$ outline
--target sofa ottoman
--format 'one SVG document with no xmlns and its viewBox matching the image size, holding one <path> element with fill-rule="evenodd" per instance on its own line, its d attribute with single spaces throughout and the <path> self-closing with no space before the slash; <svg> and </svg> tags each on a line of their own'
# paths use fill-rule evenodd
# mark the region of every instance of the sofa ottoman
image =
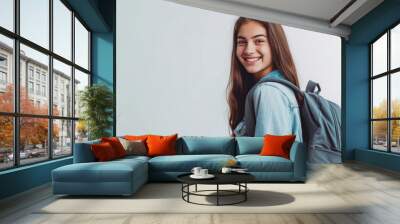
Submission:
<svg viewBox="0 0 400 224">
<path fill-rule="evenodd" d="M 141 186 L 147 182 L 148 178 L 148 168 L 147 157 L 138 157 L 133 156 L 113 161 L 103 162 L 76 163 L 57 168 L 52 171 L 53 187 L 53 193 L 56 194 L 81 195 L 130 195 L 136 192 Z"/>
</svg>

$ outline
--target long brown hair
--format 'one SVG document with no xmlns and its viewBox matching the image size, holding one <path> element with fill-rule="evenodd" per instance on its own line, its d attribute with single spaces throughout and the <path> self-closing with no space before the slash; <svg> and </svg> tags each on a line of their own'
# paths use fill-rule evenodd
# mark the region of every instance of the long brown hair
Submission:
<svg viewBox="0 0 400 224">
<path fill-rule="evenodd" d="M 233 35 L 233 45 L 231 59 L 231 67 L 230 76 L 227 88 L 227 99 L 229 107 L 229 124 L 233 135 L 234 135 L 233 131 L 239 122 L 243 119 L 245 107 L 245 101 L 247 93 L 256 82 L 252 75 L 247 72 L 236 56 L 237 37 L 240 27 L 247 22 L 254 21 L 262 25 L 266 29 L 268 42 L 270 46 L 272 55 L 272 62 L 274 69 L 279 70 L 286 79 L 298 87 L 299 85 L 296 69 L 293 60 L 284 31 L 281 25 L 257 20 L 240 17 L 235 23 Z"/>
</svg>

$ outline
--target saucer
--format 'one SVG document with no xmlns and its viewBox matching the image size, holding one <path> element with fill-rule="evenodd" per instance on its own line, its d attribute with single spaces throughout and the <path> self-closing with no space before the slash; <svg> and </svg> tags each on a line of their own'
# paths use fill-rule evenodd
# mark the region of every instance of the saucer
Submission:
<svg viewBox="0 0 400 224">
<path fill-rule="evenodd" d="M 211 174 L 203 175 L 196 175 L 192 174 L 191 176 L 190 174 L 190 178 L 197 179 L 210 179 L 215 177 L 215 176 Z"/>
</svg>

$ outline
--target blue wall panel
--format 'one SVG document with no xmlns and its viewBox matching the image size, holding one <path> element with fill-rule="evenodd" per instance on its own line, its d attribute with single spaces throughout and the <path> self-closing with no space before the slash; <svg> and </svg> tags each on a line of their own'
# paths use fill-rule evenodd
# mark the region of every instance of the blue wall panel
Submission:
<svg viewBox="0 0 400 224">
<path fill-rule="evenodd" d="M 93 79 L 93 83 L 100 83 L 104 84 L 112 89 L 113 87 L 113 71 L 114 67 L 113 62 L 113 33 L 92 33 L 92 65 Z"/>
<path fill-rule="evenodd" d="M 369 140 L 369 87 L 368 83 L 369 71 L 368 66 L 369 62 L 368 55 L 368 45 L 352 45 L 346 44 L 345 50 L 346 78 L 345 86 L 346 90 L 344 111 L 346 118 L 345 127 L 345 150 L 343 155 L 345 160 L 354 159 L 354 148 L 360 147 L 367 148 Z"/>
<path fill-rule="evenodd" d="M 364 149 L 356 149 L 355 152 L 355 160 L 360 161 L 366 163 L 370 165 L 376 166 L 400 172 L 400 155 L 395 155 L 391 153 L 382 152 L 374 150 L 375 151 Z"/>
<path fill-rule="evenodd" d="M 49 161 L 43 163 L 22 167 L 16 169 L 4 171 L 0 172 L 0 187 L 1 185 L 0 194 L 0 199 L 22 192 L 38 186 L 42 185 L 51 181 L 51 171 L 56 168 L 62 166 L 67 165 L 72 163 L 72 157 L 57 160 Z"/>
<path fill-rule="evenodd" d="M 345 64 L 343 85 L 346 86 L 342 93 L 345 94 L 344 101 L 345 114 L 343 132 L 345 133 L 344 140 L 344 159 L 353 159 L 392 170 L 399 170 L 400 164 L 400 157 L 386 153 L 380 153 L 368 149 L 370 144 L 369 103 L 370 102 L 369 95 L 369 44 L 382 33 L 396 23 L 400 22 L 400 0 L 386 0 L 372 11 L 361 19 L 351 27 L 352 31 L 351 35 L 348 41 L 343 42 L 345 51 L 344 56 Z"/>
<path fill-rule="evenodd" d="M 114 84 L 114 48 L 113 43 L 114 37 L 114 33 L 110 32 L 111 33 L 92 33 L 92 80 L 94 84 L 103 84 L 110 88 L 110 89 L 115 95 Z M 114 129 L 115 125 L 113 125 L 109 128 L 109 132 L 112 136 L 115 131 Z M 115 123 L 115 116 L 113 116 L 113 123 Z M 114 114 L 115 112 L 115 106 L 114 108 Z"/>
</svg>

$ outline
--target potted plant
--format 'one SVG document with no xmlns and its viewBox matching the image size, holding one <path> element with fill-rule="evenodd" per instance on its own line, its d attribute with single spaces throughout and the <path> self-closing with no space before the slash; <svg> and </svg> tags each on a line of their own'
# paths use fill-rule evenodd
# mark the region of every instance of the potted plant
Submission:
<svg viewBox="0 0 400 224">
<path fill-rule="evenodd" d="M 97 139 L 103 137 L 110 136 L 109 130 L 112 125 L 113 103 L 113 94 L 107 86 L 100 84 L 96 84 L 86 87 L 80 94 L 79 106 L 80 106 L 82 110 L 82 118 L 83 122 L 78 123 L 80 128 L 83 125 L 87 127 L 88 136 L 89 140 Z"/>
</svg>

